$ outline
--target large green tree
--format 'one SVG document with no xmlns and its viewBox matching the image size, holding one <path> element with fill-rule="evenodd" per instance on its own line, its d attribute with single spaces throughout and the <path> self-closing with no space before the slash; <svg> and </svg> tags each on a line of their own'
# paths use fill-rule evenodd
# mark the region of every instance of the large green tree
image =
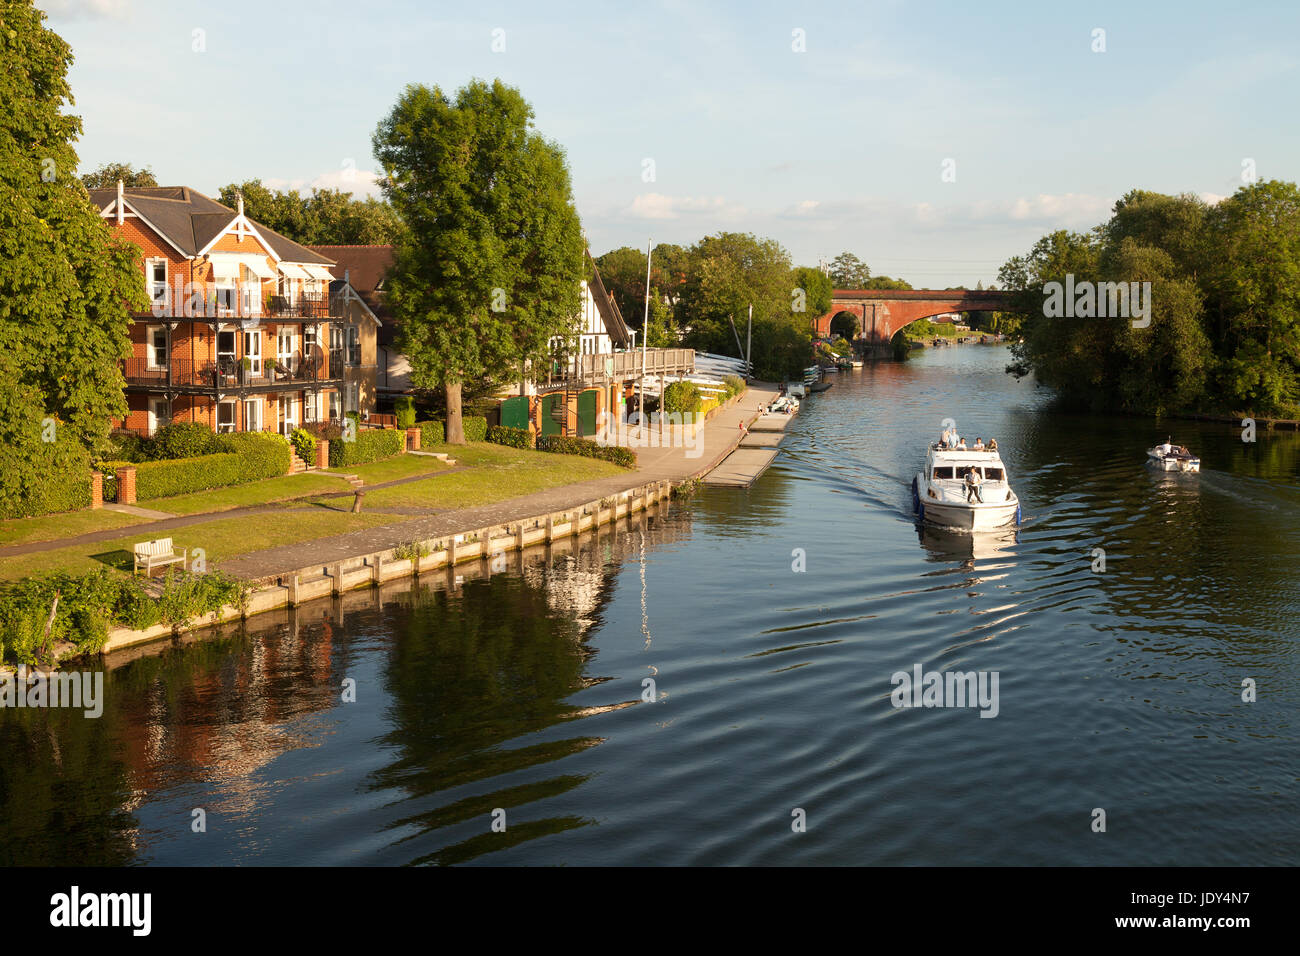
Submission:
<svg viewBox="0 0 1300 956">
<path fill-rule="evenodd" d="M 93 171 L 83 174 L 80 178 L 87 189 L 106 188 L 115 188 L 118 181 L 122 181 L 125 187 L 155 187 L 159 185 L 151 169 L 147 167 L 138 170 L 126 163 L 104 163 Z"/>
<path fill-rule="evenodd" d="M 688 327 L 687 344 L 701 350 L 731 355 L 750 349 L 748 323 L 749 307 L 753 306 L 752 357 L 756 377 L 778 379 L 797 374 L 811 361 L 811 326 L 807 312 L 792 311 L 797 284 L 788 253 L 774 240 L 738 233 L 722 233 L 699 240 L 691 252 L 695 268 L 687 274 L 678 299 L 678 317 L 683 327 Z"/>
<path fill-rule="evenodd" d="M 850 289 L 873 288 L 870 270 L 865 263 L 852 253 L 847 251 L 838 255 L 831 261 L 829 270 L 831 279 L 835 288 Z"/>
<path fill-rule="evenodd" d="M 72 144 L 82 129 L 79 118 L 63 111 L 73 100 L 65 75 L 73 57 L 67 43 L 44 25 L 45 16 L 27 0 L 0 0 L 0 137 L 0 322 L 6 345 L 0 352 L 0 509 L 6 515 L 37 512 L 68 505 L 72 499 L 60 489 L 71 481 L 87 484 L 89 457 L 106 446 L 111 419 L 126 413 L 119 361 L 129 354 L 130 311 L 148 307 L 138 249 L 111 234 L 74 173 L 79 162 Z"/>
<path fill-rule="evenodd" d="M 410 359 L 414 386 L 446 390 L 448 443 L 464 443 L 460 391 L 464 381 L 485 375 L 506 380 L 547 354 L 552 339 L 566 340 L 576 332 L 584 265 L 581 231 L 563 151 L 534 130 L 532 109 L 517 90 L 498 81 L 474 81 L 451 97 L 435 86 L 409 85 L 373 137 L 375 153 L 386 173 L 382 189 L 404 223 L 388 280 L 388 301 L 401 326 L 399 345 Z"/>
<path fill-rule="evenodd" d="M 313 189 L 307 197 L 294 190 L 271 190 L 255 179 L 239 184 L 228 184 L 220 189 L 220 202 L 234 208 L 242 194 L 246 215 L 303 245 L 384 245 L 393 243 L 401 227 L 400 219 L 389 204 L 374 198 L 357 199 L 341 189 Z"/>
<path fill-rule="evenodd" d="M 1220 396 L 1235 409 L 1296 414 L 1300 395 L 1297 376 L 1300 371 L 1300 191 L 1294 183 L 1265 181 L 1244 187 L 1206 213 L 1207 248 L 1213 251 L 1206 259 L 1201 281 L 1205 289 L 1208 322 L 1218 360 L 1215 379 Z"/>
</svg>

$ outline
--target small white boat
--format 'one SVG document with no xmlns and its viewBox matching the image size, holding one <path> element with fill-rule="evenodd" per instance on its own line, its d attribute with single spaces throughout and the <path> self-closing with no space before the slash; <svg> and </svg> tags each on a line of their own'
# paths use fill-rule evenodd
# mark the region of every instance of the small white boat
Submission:
<svg viewBox="0 0 1300 956">
<path fill-rule="evenodd" d="M 1192 473 L 1199 473 L 1200 467 L 1200 459 L 1192 455 L 1185 446 L 1172 445 L 1168 440 L 1164 443 L 1147 450 L 1148 463 L 1159 470 Z"/>
<path fill-rule="evenodd" d="M 1019 524 L 1021 516 L 1020 502 L 1009 484 L 1006 467 L 996 451 L 955 450 L 932 443 L 927 450 L 925 469 L 914 477 L 912 487 L 914 510 L 923 521 L 943 527 L 966 531 L 983 531 Z M 968 492 L 966 474 L 972 468 L 980 479 L 978 496 Z"/>
</svg>

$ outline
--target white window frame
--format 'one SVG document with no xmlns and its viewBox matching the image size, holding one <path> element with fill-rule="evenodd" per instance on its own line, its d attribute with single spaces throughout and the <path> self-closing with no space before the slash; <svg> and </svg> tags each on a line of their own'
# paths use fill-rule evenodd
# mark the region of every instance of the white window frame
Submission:
<svg viewBox="0 0 1300 956">
<path fill-rule="evenodd" d="M 162 300 L 165 310 L 168 304 L 168 290 L 167 286 L 168 272 L 168 259 L 160 257 L 153 257 L 145 260 L 146 280 L 151 305 Z M 155 268 L 159 264 L 163 269 L 163 277 L 161 281 L 155 278 Z"/>
<path fill-rule="evenodd" d="M 286 369 L 295 374 L 298 370 L 298 362 L 295 353 L 297 351 L 298 335 L 291 326 L 279 326 L 277 330 L 276 338 L 277 348 L 277 362 L 279 366 Z M 286 341 L 288 346 L 287 352 L 285 348 Z"/>
<path fill-rule="evenodd" d="M 283 395 L 278 399 L 280 421 L 279 426 L 280 434 L 288 438 L 300 422 L 299 404 L 296 395 Z"/>
<path fill-rule="evenodd" d="M 172 412 L 170 399 L 163 396 L 150 396 L 148 403 L 148 436 L 154 436 L 160 427 L 170 424 Z M 159 412 L 160 408 L 165 409 L 160 416 Z"/>
<path fill-rule="evenodd" d="M 259 432 L 263 430 L 264 403 L 260 397 L 255 397 L 243 400 L 244 428 L 245 432 Z"/>
<path fill-rule="evenodd" d="M 168 358 L 167 342 L 168 338 L 166 325 L 148 325 L 146 329 L 146 367 L 150 370 L 161 371 L 166 370 Z M 162 333 L 163 337 L 162 354 L 162 361 L 158 362 L 158 346 L 155 339 L 156 333 Z"/>
<path fill-rule="evenodd" d="M 244 357 L 252 359 L 250 374 L 260 375 L 262 371 L 262 333 L 260 328 L 243 332 L 244 338 Z"/>
<path fill-rule="evenodd" d="M 221 401 L 217 404 L 216 423 L 216 430 L 218 434 L 227 434 L 236 432 L 237 422 L 237 400 L 230 399 Z M 222 413 L 224 409 L 229 409 L 230 419 L 228 423 L 222 421 Z"/>
<path fill-rule="evenodd" d="M 341 397 L 338 390 L 330 390 L 328 394 L 329 396 L 329 420 L 334 421 L 341 420 L 342 416 Z"/>
</svg>

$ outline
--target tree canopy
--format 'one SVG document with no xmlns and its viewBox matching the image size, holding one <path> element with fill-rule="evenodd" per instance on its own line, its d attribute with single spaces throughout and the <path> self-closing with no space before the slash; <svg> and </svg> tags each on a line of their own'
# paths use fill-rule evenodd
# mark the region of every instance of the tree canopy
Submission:
<svg viewBox="0 0 1300 956">
<path fill-rule="evenodd" d="M 374 198 L 357 199 L 345 191 L 330 189 L 314 189 L 305 197 L 295 190 L 271 190 L 255 179 L 239 184 L 229 184 L 220 188 L 219 199 L 224 204 L 235 209 L 242 193 L 246 215 L 295 241 L 305 245 L 385 245 L 393 243 L 401 228 L 400 218 L 389 204 Z"/>
<path fill-rule="evenodd" d="M 138 248 L 114 236 L 91 204 L 81 181 L 73 174 L 79 163 L 73 145 L 82 128 L 79 118 L 63 111 L 73 100 L 65 75 L 73 57 L 67 43 L 43 25 L 45 17 L 27 0 L 0 0 L 0 101 L 7 105 L 0 113 L 0 319 L 6 346 L 0 353 L 0 513 L 8 516 L 84 505 L 75 498 L 88 492 L 90 454 L 106 448 L 111 419 L 126 414 L 119 360 L 129 354 L 130 311 L 148 307 Z M 71 481 L 82 489 L 74 495 L 64 493 Z"/>
<path fill-rule="evenodd" d="M 138 170 L 126 163 L 103 163 L 96 169 L 81 176 L 81 180 L 87 189 L 108 188 L 115 188 L 118 181 L 122 181 L 125 187 L 155 187 L 159 185 L 150 167 L 145 167 Z"/>
<path fill-rule="evenodd" d="M 830 262 L 830 277 L 834 288 L 847 289 L 873 288 L 870 270 L 867 265 L 851 252 L 844 251 Z"/>
<path fill-rule="evenodd" d="M 447 391 L 447 441 L 462 444 L 460 389 L 466 379 L 484 374 L 504 380 L 549 357 L 552 339 L 566 340 L 576 332 L 585 267 L 583 242 L 564 153 L 532 128 L 533 111 L 517 90 L 499 82 L 474 81 L 450 97 L 437 87 L 409 85 L 373 135 L 375 154 L 385 170 L 384 193 L 407 227 L 399 234 L 388 280 L 388 301 L 401 326 L 399 345 L 411 361 L 413 385 Z"/>
<path fill-rule="evenodd" d="M 1134 189 L 1116 203 L 1111 219 L 1085 234 L 1058 231 L 1040 239 L 1029 253 L 1007 261 L 999 274 L 1005 288 L 1016 292 L 1024 337 L 1013 372 L 1031 372 L 1075 404 L 1140 411 L 1189 410 L 1300 414 L 1298 387 L 1300 368 L 1300 193 L 1294 183 L 1272 181 L 1250 184 L 1213 207 L 1191 194 L 1174 196 Z M 1150 326 L 1135 328 L 1128 317 L 1055 318 L 1045 314 L 1044 285 L 1071 275 L 1074 282 L 1151 282 Z"/>
</svg>

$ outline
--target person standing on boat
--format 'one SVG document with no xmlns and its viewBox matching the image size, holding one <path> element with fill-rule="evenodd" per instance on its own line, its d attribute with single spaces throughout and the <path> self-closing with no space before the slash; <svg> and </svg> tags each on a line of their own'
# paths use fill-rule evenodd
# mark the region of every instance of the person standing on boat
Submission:
<svg viewBox="0 0 1300 956">
<path fill-rule="evenodd" d="M 980 489 L 981 480 L 975 468 L 971 466 L 968 470 L 965 477 L 967 492 L 967 502 L 969 503 L 973 496 L 979 503 L 983 503 L 982 496 Z"/>
</svg>

